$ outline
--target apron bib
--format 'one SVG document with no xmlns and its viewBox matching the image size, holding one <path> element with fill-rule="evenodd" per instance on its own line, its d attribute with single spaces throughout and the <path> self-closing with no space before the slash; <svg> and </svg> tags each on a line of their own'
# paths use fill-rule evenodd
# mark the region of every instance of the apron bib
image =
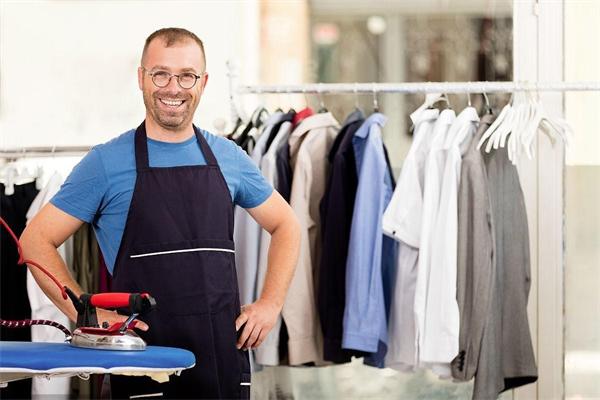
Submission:
<svg viewBox="0 0 600 400">
<path fill-rule="evenodd" d="M 194 126 L 195 135 L 207 165 L 149 168 L 146 130 L 143 122 L 137 129 L 135 135 L 136 182 L 124 232 L 113 272 L 113 290 L 127 292 L 148 292 L 158 301 L 155 310 L 140 318 L 151 326 L 148 332 L 138 332 L 149 345 L 177 347 L 192 351 L 196 357 L 196 367 L 182 372 L 180 376 L 171 375 L 168 383 L 159 384 L 147 377 L 111 376 L 111 389 L 114 398 L 156 394 L 168 398 L 249 398 L 250 386 L 250 369 L 247 352 L 236 349 L 235 319 L 240 315 L 240 303 L 236 273 L 233 234 L 233 205 L 228 187 L 210 147 L 198 129 Z"/>
</svg>

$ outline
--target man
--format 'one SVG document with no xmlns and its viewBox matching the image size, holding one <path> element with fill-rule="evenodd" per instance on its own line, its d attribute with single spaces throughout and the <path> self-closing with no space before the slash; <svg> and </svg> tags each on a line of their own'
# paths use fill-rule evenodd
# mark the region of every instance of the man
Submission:
<svg viewBox="0 0 600 400">
<path fill-rule="evenodd" d="M 113 291 L 148 292 L 157 299 L 157 308 L 146 316 L 138 327 L 149 344 L 189 348 L 196 354 L 196 367 L 160 386 L 147 378 L 111 377 L 113 398 L 159 394 L 169 398 L 243 398 L 249 395 L 250 373 L 247 350 L 260 345 L 274 324 L 283 304 L 298 256 L 299 226 L 291 208 L 265 181 L 254 164 L 233 142 L 212 135 L 193 126 L 192 119 L 208 79 L 203 44 L 197 36 L 185 29 L 167 28 L 154 32 L 146 41 L 137 75 L 146 110 L 146 119 L 139 127 L 91 150 L 75 168 L 59 192 L 30 223 L 21 238 L 25 257 L 41 262 L 64 284 L 79 294 L 81 290 L 69 274 L 56 249 L 85 222 L 92 223 L 108 267 L 113 275 Z M 259 224 L 272 235 L 268 272 L 260 298 L 254 303 L 240 307 L 235 268 L 233 234 L 233 204 L 243 206 Z M 76 320 L 76 312 L 70 301 L 62 299 L 57 288 L 33 267 L 32 272 L 42 289 L 71 320 Z M 106 310 L 98 310 L 99 323 L 123 321 L 125 317 Z"/>
</svg>

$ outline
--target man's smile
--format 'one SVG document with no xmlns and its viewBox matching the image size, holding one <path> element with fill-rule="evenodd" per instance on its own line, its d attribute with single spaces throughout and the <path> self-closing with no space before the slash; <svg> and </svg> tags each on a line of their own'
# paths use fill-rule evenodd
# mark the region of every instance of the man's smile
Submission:
<svg viewBox="0 0 600 400">
<path fill-rule="evenodd" d="M 158 98 L 161 103 L 169 107 L 170 108 L 177 108 L 182 105 L 185 101 L 186 100 L 180 99 L 172 99 L 162 98 Z"/>
</svg>

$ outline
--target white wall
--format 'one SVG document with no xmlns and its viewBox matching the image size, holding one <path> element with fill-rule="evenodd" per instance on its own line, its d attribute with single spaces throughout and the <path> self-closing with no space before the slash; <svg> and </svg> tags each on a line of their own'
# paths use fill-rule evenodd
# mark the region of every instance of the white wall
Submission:
<svg viewBox="0 0 600 400">
<path fill-rule="evenodd" d="M 600 81 L 600 12 L 600 1 L 574 0 L 576 1 L 565 1 L 565 81 Z M 600 92 L 571 92 L 566 94 L 566 116 L 574 131 L 574 144 L 567 149 L 566 159 L 567 165 L 600 165 L 600 135 L 598 129 L 600 125 Z"/>
<path fill-rule="evenodd" d="M 241 81 L 254 82 L 258 79 L 259 45 L 258 1 L 64 1 L 2 1 L 0 5 L 0 148 L 31 146 L 93 145 L 107 140 L 139 124 L 144 119 L 144 108 L 141 93 L 137 87 L 136 72 L 145 38 L 156 29 L 171 26 L 183 27 L 196 33 L 205 43 L 209 76 L 208 86 L 196 114 L 195 123 L 212 131 L 214 120 L 219 117 L 230 118 L 226 59 L 237 59 Z"/>
</svg>

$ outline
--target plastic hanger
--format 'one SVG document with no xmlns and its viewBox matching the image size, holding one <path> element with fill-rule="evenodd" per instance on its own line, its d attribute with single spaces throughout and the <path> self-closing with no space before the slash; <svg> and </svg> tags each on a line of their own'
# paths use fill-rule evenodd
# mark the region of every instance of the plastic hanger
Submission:
<svg viewBox="0 0 600 400">
<path fill-rule="evenodd" d="M 527 117 L 526 109 L 527 105 L 523 93 L 519 92 L 514 96 L 510 118 L 505 120 L 503 125 L 496 131 L 492 139 L 488 142 L 488 146 L 486 147 L 486 151 L 493 146 L 494 150 L 500 147 L 504 147 L 509 134 L 518 135 L 523 124 L 526 123 L 526 115 Z"/>
<path fill-rule="evenodd" d="M 10 162 L 3 166 L 0 175 L 0 182 L 4 183 L 4 194 L 9 196 L 14 194 L 14 186 L 19 172 L 15 162 Z"/>
<path fill-rule="evenodd" d="M 512 110 L 511 101 L 512 103 L 513 95 L 507 104 L 503 108 L 498 116 L 483 134 L 479 142 L 478 141 L 477 149 L 481 149 L 486 141 L 489 141 L 486 145 L 485 151 L 489 153 L 491 149 L 491 138 L 499 127 L 503 124 L 503 122 L 509 118 L 511 118 Z"/>
</svg>

